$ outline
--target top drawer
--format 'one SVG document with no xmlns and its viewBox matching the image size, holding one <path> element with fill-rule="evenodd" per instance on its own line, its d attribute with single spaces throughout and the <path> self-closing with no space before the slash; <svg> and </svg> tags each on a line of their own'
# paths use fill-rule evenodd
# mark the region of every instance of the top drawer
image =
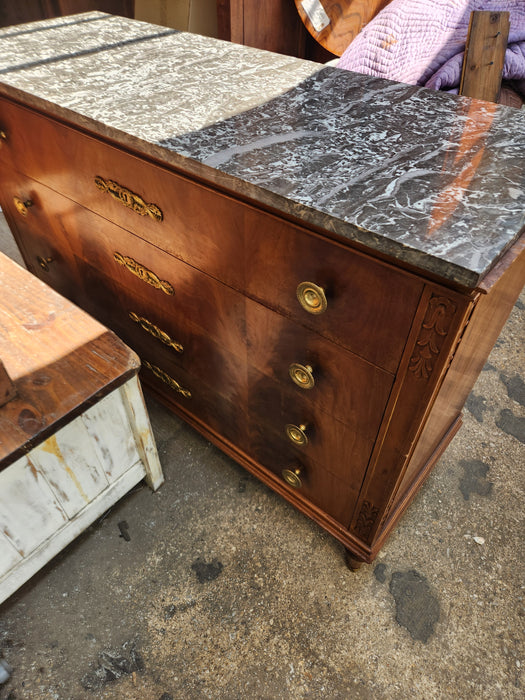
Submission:
<svg viewBox="0 0 525 700">
<path fill-rule="evenodd" d="M 0 143 L 0 160 L 39 181 L 217 279 L 324 336 L 390 372 L 396 372 L 423 286 L 422 281 L 416 277 L 201 185 L 11 102 L 0 100 L 0 127 L 7 136 Z M 302 282 L 313 283 L 323 290 L 327 304 L 325 313 L 313 314 L 301 307 L 296 292 Z"/>
</svg>

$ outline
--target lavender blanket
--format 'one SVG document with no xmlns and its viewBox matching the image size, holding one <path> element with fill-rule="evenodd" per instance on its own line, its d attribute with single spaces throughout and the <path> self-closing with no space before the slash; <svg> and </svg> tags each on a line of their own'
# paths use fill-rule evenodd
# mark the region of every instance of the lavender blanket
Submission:
<svg viewBox="0 0 525 700">
<path fill-rule="evenodd" d="M 412 84 L 423 85 L 432 89 L 453 90 L 459 86 L 462 65 L 471 12 L 477 10 L 510 11 L 510 31 L 503 73 L 503 79 L 515 81 L 514 87 L 525 96 L 525 0 L 393 0 L 355 38 L 341 57 L 337 67 Z"/>
</svg>

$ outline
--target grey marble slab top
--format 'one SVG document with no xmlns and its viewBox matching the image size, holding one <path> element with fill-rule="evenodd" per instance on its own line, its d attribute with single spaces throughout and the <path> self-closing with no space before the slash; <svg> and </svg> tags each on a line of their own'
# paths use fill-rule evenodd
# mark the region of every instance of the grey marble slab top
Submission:
<svg viewBox="0 0 525 700">
<path fill-rule="evenodd" d="M 101 13 L 90 13 L 0 29 L 0 92 L 152 156 L 272 208 L 467 287 L 475 287 L 519 237 L 525 225 L 525 111 L 395 83 L 305 61 Z"/>
</svg>

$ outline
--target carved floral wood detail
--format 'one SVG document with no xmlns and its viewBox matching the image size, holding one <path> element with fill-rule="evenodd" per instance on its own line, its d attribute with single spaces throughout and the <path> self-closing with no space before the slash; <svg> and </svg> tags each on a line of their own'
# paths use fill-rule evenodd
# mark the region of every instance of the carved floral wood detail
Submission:
<svg viewBox="0 0 525 700">
<path fill-rule="evenodd" d="M 447 298 L 433 295 L 430 300 L 415 348 L 414 353 L 410 360 L 409 371 L 413 372 L 418 378 L 428 379 L 433 371 L 435 361 L 440 351 L 450 326 L 451 321 L 456 311 L 456 304 Z"/>
<path fill-rule="evenodd" d="M 366 540 L 369 536 L 379 513 L 379 509 L 369 502 L 365 500 L 362 504 L 355 527 L 355 531 L 362 539 Z"/>
</svg>

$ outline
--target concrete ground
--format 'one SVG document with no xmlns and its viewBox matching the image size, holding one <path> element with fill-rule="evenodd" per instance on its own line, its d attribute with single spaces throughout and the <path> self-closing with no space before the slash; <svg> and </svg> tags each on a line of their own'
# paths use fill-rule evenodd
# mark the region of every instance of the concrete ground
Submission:
<svg viewBox="0 0 525 700">
<path fill-rule="evenodd" d="M 331 700 L 480 699 L 525 699 L 524 616 L 523 476 L 525 457 L 524 293 L 518 302 L 469 399 L 464 425 L 373 564 L 351 574 L 344 564 L 342 547 L 332 538 L 150 398 L 148 404 L 167 483 L 156 493 L 139 486 L 0 607 L 0 652 L 13 668 L 11 679 L 0 687 L 0 699 L 113 700 L 273 699 L 326 698 Z M 17 251 L 3 226 L 0 248 L 16 257 Z M 127 522 L 130 540 L 123 539 L 117 524 Z"/>
</svg>

